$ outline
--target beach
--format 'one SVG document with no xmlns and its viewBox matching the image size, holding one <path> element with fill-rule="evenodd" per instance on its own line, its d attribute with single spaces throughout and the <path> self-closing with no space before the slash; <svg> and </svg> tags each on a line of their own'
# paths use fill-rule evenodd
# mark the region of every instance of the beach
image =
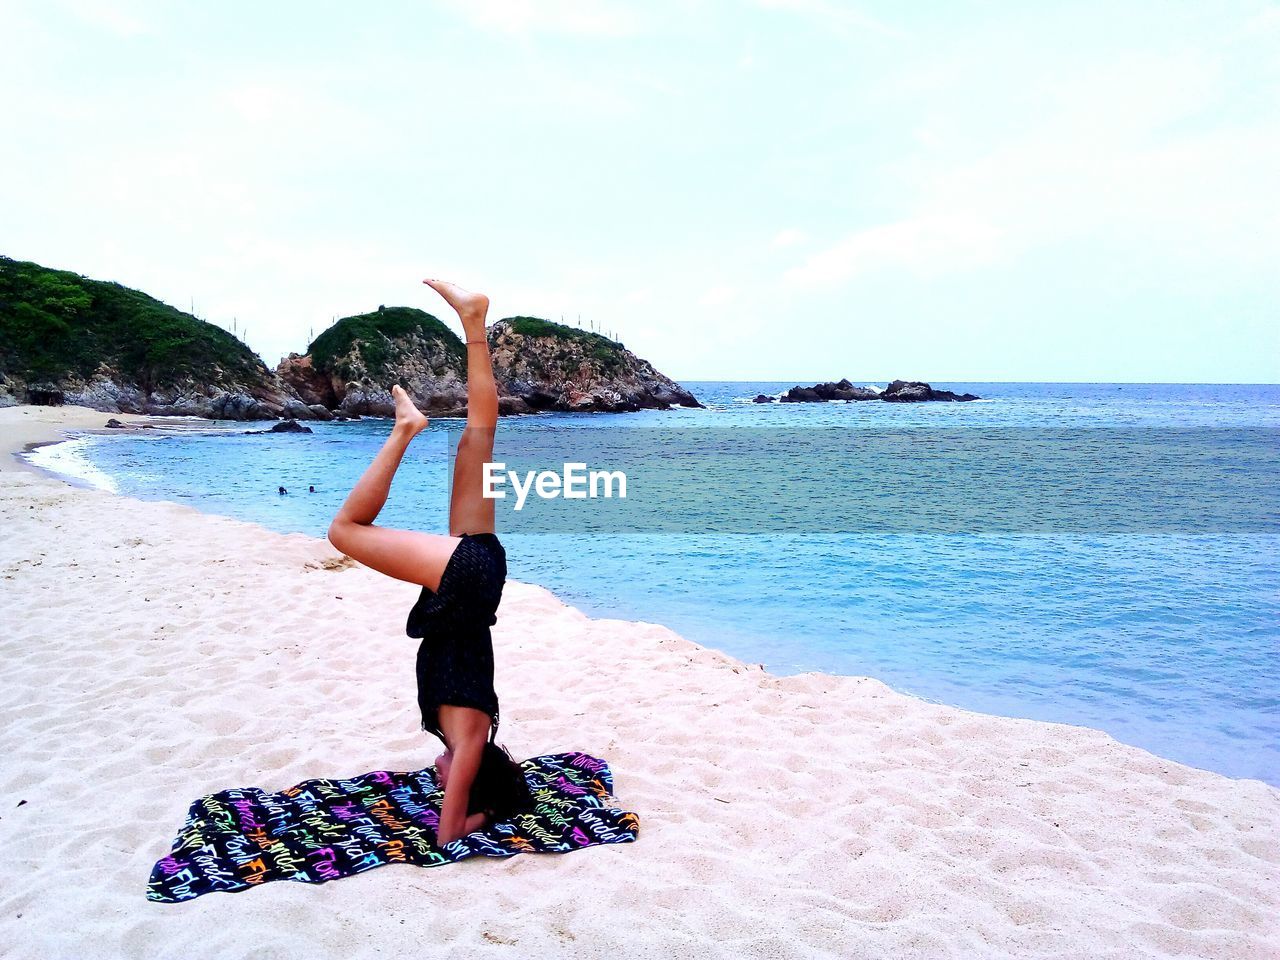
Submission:
<svg viewBox="0 0 1280 960">
<path fill-rule="evenodd" d="M 1257 780 L 1236 780 L 1161 758 L 1089 728 L 989 716 L 907 697 L 872 679 L 808 673 L 783 678 L 689 642 L 660 625 L 589 618 L 534 584 L 508 583 L 494 636 L 503 742 L 516 758 L 577 749 L 610 762 L 618 804 L 640 816 L 640 840 L 570 853 L 473 860 L 429 870 L 394 864 L 324 885 L 284 883 L 167 906 L 146 901 L 146 881 L 197 796 L 240 785 L 280 790 L 305 779 L 428 766 L 439 746 L 419 729 L 405 617 L 419 590 L 355 565 L 322 539 L 71 485 L 24 465 L 11 454 L 74 430 L 101 429 L 110 415 L 80 407 L 0 408 L 4 726 L 0 746 L 0 842 L 7 949 L 13 957 L 294 957 L 437 956 L 984 957 L 1276 957 L 1280 951 L 1280 791 Z"/>
</svg>

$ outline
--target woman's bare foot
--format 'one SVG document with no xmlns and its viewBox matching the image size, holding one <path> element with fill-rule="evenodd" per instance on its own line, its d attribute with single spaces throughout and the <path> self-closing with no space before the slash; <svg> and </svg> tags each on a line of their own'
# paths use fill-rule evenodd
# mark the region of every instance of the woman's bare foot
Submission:
<svg viewBox="0 0 1280 960">
<path fill-rule="evenodd" d="M 396 384 L 391 387 L 391 394 L 395 403 L 396 413 L 395 427 L 409 430 L 411 435 L 415 435 L 427 427 L 429 422 L 428 418 L 421 413 L 403 388 Z"/>
<path fill-rule="evenodd" d="M 457 313 L 461 321 L 468 340 L 485 339 L 485 320 L 489 303 L 487 296 L 467 291 L 453 284 L 441 280 L 427 279 L 422 281 L 436 290 Z"/>
</svg>

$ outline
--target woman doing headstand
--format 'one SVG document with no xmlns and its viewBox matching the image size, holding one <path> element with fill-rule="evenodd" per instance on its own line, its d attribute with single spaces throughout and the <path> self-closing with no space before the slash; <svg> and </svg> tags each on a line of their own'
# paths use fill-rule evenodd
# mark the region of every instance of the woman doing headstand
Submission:
<svg viewBox="0 0 1280 960">
<path fill-rule="evenodd" d="M 487 298 L 439 280 L 425 280 L 458 314 L 466 335 L 468 416 L 455 458 L 448 536 L 380 527 L 372 523 L 388 498 L 392 479 L 411 440 L 429 424 L 400 385 L 392 386 L 397 418 L 388 438 L 329 526 L 328 537 L 333 546 L 359 562 L 394 578 L 421 585 L 423 589 L 408 618 L 407 634 L 422 638 L 416 665 L 422 727 L 440 738 L 447 749 L 435 759 L 444 794 L 436 840 L 441 846 L 528 806 L 530 798 L 521 768 L 494 741 L 500 715 L 494 687 L 491 632 L 506 576 L 505 552 L 495 533 L 494 501 L 482 496 L 483 465 L 491 459 L 498 414 L 498 400 L 486 336 Z"/>
</svg>

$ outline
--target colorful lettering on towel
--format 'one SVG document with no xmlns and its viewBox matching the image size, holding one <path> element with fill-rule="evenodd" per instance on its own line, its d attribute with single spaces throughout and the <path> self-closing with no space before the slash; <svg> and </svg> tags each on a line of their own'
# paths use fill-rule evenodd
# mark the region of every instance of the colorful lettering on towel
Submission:
<svg viewBox="0 0 1280 960">
<path fill-rule="evenodd" d="M 148 900 L 177 903 L 219 890 L 233 892 L 281 879 L 318 883 L 353 875 L 391 862 L 433 867 L 475 856 L 507 857 L 521 853 L 565 852 L 587 846 L 636 840 L 639 829 L 638 815 L 617 808 L 607 762 L 575 751 L 532 758 L 521 763 L 534 801 L 533 809 L 440 848 L 434 841 L 442 794 L 433 767 L 407 773 L 377 771 L 341 780 L 314 779 L 270 795 L 257 788 L 230 789 L 195 800 L 169 854 L 155 863 L 148 887 Z"/>
</svg>

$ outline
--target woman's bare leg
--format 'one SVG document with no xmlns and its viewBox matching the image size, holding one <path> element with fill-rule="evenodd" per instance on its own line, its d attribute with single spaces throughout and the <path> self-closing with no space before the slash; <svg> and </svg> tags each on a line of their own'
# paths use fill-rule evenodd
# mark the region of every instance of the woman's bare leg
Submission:
<svg viewBox="0 0 1280 960">
<path fill-rule="evenodd" d="M 483 465 L 491 459 L 498 413 L 498 397 L 487 344 L 485 323 L 489 299 L 439 280 L 424 280 L 455 309 L 463 325 L 466 340 L 468 383 L 468 416 L 455 459 L 450 511 L 450 535 L 494 532 L 495 501 L 483 497 Z M 484 821 L 467 817 L 467 803 L 471 786 L 478 771 L 491 720 L 485 712 L 469 707 L 440 705 L 440 722 L 448 740 L 451 763 L 437 830 L 438 842 L 442 844 L 461 837 Z"/>
<path fill-rule="evenodd" d="M 454 536 L 443 536 L 375 526 L 373 522 L 386 502 L 395 473 L 411 440 L 427 426 L 428 420 L 414 405 L 404 390 L 397 385 L 391 388 L 396 404 L 396 422 L 383 446 L 345 501 L 328 530 L 328 538 L 334 547 L 361 563 L 389 576 L 436 590 L 449 559 L 460 540 Z"/>
<path fill-rule="evenodd" d="M 426 280 L 457 312 L 465 332 L 467 355 L 468 393 L 468 416 L 455 459 L 450 511 L 450 535 L 495 532 L 495 501 L 483 497 L 483 466 L 492 459 L 498 415 L 498 396 L 487 342 L 486 319 L 489 299 L 482 294 L 473 294 L 445 281 Z"/>
</svg>

